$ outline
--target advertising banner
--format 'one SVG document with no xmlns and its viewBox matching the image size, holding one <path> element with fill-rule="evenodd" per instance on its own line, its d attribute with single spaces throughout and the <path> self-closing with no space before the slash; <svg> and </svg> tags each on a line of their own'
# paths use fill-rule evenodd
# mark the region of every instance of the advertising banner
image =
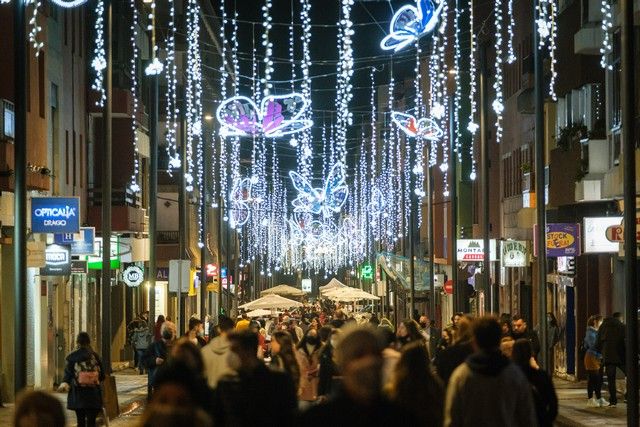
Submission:
<svg viewBox="0 0 640 427">
<path fill-rule="evenodd" d="M 477 261 L 482 262 L 484 259 L 484 243 L 483 239 L 457 239 L 457 261 Z M 492 238 L 489 242 L 490 250 L 490 261 L 497 261 L 496 244 L 496 240 Z"/>
<path fill-rule="evenodd" d="M 80 229 L 79 206 L 79 197 L 35 197 L 31 199 L 31 227 L 33 233 L 78 233 Z"/>
<path fill-rule="evenodd" d="M 581 253 L 581 235 L 580 224 L 572 223 L 549 223 L 546 227 L 546 253 L 547 257 L 555 258 L 563 256 L 579 256 Z M 537 225 L 534 225 L 534 253 L 537 253 Z"/>
<path fill-rule="evenodd" d="M 506 241 L 501 241 L 501 265 L 504 267 L 514 268 L 519 267 L 527 267 L 530 263 L 530 255 L 529 246 L 527 241 L 508 240 Z"/>
<path fill-rule="evenodd" d="M 95 251 L 94 243 L 95 241 L 95 227 L 81 227 L 79 233 L 74 233 L 54 234 L 54 243 L 59 244 L 70 245 L 72 255 L 94 255 Z"/>
<path fill-rule="evenodd" d="M 612 242 L 607 239 L 607 229 L 610 227 L 617 227 L 621 225 L 622 221 L 622 217 L 584 217 L 584 253 L 617 253 L 620 245 L 616 242 Z"/>
</svg>

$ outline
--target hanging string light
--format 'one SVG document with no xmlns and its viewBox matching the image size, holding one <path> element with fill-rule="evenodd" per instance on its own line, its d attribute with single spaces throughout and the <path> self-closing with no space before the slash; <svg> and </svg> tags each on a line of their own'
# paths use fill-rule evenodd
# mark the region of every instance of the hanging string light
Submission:
<svg viewBox="0 0 640 427">
<path fill-rule="evenodd" d="M 180 168 L 181 162 L 177 147 L 177 135 L 179 110 L 177 103 L 177 73 L 175 45 L 176 26 L 175 15 L 175 4 L 174 0 L 168 0 L 169 10 L 168 30 L 166 42 L 166 65 L 165 69 L 167 82 L 166 101 L 166 105 L 165 109 L 166 115 L 165 127 L 166 131 L 166 151 L 169 161 L 168 166 L 168 170 L 171 175 L 171 170 Z"/>
<path fill-rule="evenodd" d="M 132 54 L 130 61 L 131 79 L 131 93 L 133 105 L 132 104 L 131 127 L 134 150 L 134 167 L 129 186 L 130 190 L 134 193 L 138 193 L 141 189 L 139 184 L 140 160 L 138 132 L 137 130 L 138 126 L 137 119 L 139 102 L 138 99 L 138 65 L 137 67 L 139 53 L 137 44 L 138 28 L 138 12 L 135 0 L 130 0 L 130 7 L 132 12 L 130 32 L 130 43 Z"/>
<path fill-rule="evenodd" d="M 492 107 L 496 115 L 496 144 L 501 142 L 503 133 L 502 114 L 504 110 L 503 85 L 503 37 L 502 33 L 503 29 L 503 5 L 502 0 L 495 0 L 494 6 L 495 24 L 495 40 L 494 45 L 496 53 L 495 64 L 495 78 L 493 86 L 495 96 Z"/>
<path fill-rule="evenodd" d="M 556 101 L 555 83 L 557 76 L 556 64 L 557 60 L 555 59 L 557 35 L 557 0 L 540 0 L 537 5 L 538 16 L 536 21 L 539 38 L 538 48 L 541 50 L 547 48 L 550 56 L 550 84 L 548 92 L 552 99 Z"/>
<path fill-rule="evenodd" d="M 471 133 L 471 140 L 469 146 L 469 153 L 471 164 L 471 170 L 469 178 L 472 180 L 476 180 L 476 161 L 474 151 L 474 137 L 479 127 L 475 119 L 477 112 L 477 103 L 476 99 L 477 87 L 477 65 L 477 57 L 476 59 L 477 43 L 474 28 L 474 5 L 473 0 L 469 0 L 470 42 L 470 52 L 469 57 L 470 67 L 469 71 L 470 81 L 470 109 L 469 122 L 466 129 Z"/>
<path fill-rule="evenodd" d="M 262 82 L 264 85 L 263 94 L 266 98 L 270 93 L 272 88 L 271 78 L 273 71 L 273 62 L 271 58 L 272 54 L 273 44 L 269 38 L 270 31 L 272 27 L 272 19 L 270 12 L 273 4 L 271 0 L 266 0 L 265 5 L 262 6 L 263 24 L 264 31 L 262 35 L 262 44 L 265 49 L 264 63 L 265 65 L 265 74 Z"/>
<path fill-rule="evenodd" d="M 311 32 L 311 17 L 310 19 L 311 5 L 310 0 L 301 0 L 302 7 L 300 16 L 302 23 L 302 53 L 301 70 L 302 74 L 301 89 L 302 94 L 305 99 L 311 100 L 311 83 L 310 74 L 311 58 L 310 54 Z M 312 143 L 312 135 L 311 128 L 303 132 L 301 136 L 301 144 L 299 144 L 298 155 L 299 169 L 302 176 L 309 178 L 311 177 L 312 161 L 313 150 Z M 311 103 L 303 116 L 303 119 L 311 120 Z M 293 55 L 293 39 L 292 37 L 291 51 Z M 292 7 L 292 25 L 294 12 Z M 292 62 L 292 70 L 294 68 Z"/>
<path fill-rule="evenodd" d="M 456 6 L 455 12 L 454 23 L 454 85 L 455 85 L 453 106 L 454 124 L 455 128 L 453 131 L 455 135 L 454 144 L 454 152 L 458 157 L 458 161 L 461 161 L 461 126 L 460 113 L 462 101 L 462 89 L 460 80 L 461 66 L 461 49 L 460 40 L 461 36 L 460 31 L 461 10 Z M 495 0 L 498 2 L 501 0 Z"/>
<path fill-rule="evenodd" d="M 605 69 L 612 70 L 613 66 L 609 62 L 609 55 L 613 52 L 613 47 L 611 39 L 611 33 L 613 26 L 613 22 L 611 0 L 601 0 L 601 12 L 602 16 L 601 27 L 603 34 L 602 46 L 600 48 L 601 59 L 600 63 L 602 68 Z"/>
<path fill-rule="evenodd" d="M 513 0 L 508 0 L 508 11 L 509 21 L 507 29 L 508 34 L 507 37 L 508 37 L 507 44 L 508 42 L 507 51 L 508 49 L 507 58 L 507 63 L 510 64 L 514 63 L 517 58 L 516 58 L 514 46 L 514 36 L 515 18 L 513 8 Z"/>
<path fill-rule="evenodd" d="M 106 58 L 106 54 L 104 42 L 104 0 L 98 0 L 96 7 L 96 24 L 95 22 L 96 36 L 94 42 L 94 53 L 91 65 L 95 72 L 95 76 L 92 85 L 92 89 L 100 94 L 95 104 L 103 108 L 106 98 L 106 94 L 104 86 L 104 72 L 107 65 Z"/>
<path fill-rule="evenodd" d="M 220 36 L 221 54 L 221 63 L 219 69 L 221 78 L 220 85 L 220 98 L 223 102 L 227 97 L 227 82 L 228 78 L 227 63 L 227 41 L 226 37 L 227 17 L 225 5 L 225 0 L 220 0 L 220 15 L 222 19 L 219 36 Z M 229 189 L 229 182 L 227 170 L 228 162 L 228 146 L 225 137 L 219 133 L 219 141 L 218 158 L 212 158 L 213 164 L 218 163 L 219 177 L 218 181 L 220 189 L 219 197 L 227 197 Z M 254 47 L 254 61 L 255 59 L 255 45 Z M 238 76 L 234 76 L 234 79 L 238 79 Z"/>
<path fill-rule="evenodd" d="M 38 57 L 40 53 L 44 46 L 43 42 L 38 40 L 38 35 L 42 32 L 42 27 L 38 23 L 38 12 L 41 6 L 41 0 L 27 0 L 26 5 L 32 6 L 32 15 L 29 21 L 30 30 L 28 36 L 29 41 L 31 44 L 35 52 L 35 56 Z"/>
<path fill-rule="evenodd" d="M 336 134 L 337 150 L 338 160 L 345 164 L 346 160 L 346 152 L 347 128 L 353 124 L 353 114 L 349 109 L 349 104 L 352 99 L 352 87 L 351 80 L 353 73 L 353 67 L 354 63 L 353 58 L 352 37 L 354 33 L 353 26 L 351 19 L 351 10 L 355 0 L 341 0 L 341 18 L 339 22 L 338 37 L 339 58 L 338 67 L 337 86 L 336 105 L 337 111 Z"/>
</svg>

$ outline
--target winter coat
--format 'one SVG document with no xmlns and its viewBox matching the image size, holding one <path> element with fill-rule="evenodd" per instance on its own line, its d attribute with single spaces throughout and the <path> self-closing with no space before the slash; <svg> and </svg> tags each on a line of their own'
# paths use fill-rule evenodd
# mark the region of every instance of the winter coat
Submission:
<svg viewBox="0 0 640 427">
<path fill-rule="evenodd" d="M 327 343 L 321 348 L 319 359 L 319 372 L 318 395 L 323 396 L 330 395 L 333 388 L 334 377 L 338 375 L 337 367 L 333 359 L 334 348 L 331 343 Z"/>
<path fill-rule="evenodd" d="M 541 348 L 540 341 L 537 332 L 533 330 L 528 329 L 523 333 L 518 333 L 512 332 L 512 336 L 514 340 L 523 339 L 527 339 L 531 344 L 533 356 L 537 361 Z"/>
<path fill-rule="evenodd" d="M 586 331 L 584 339 L 584 349 L 586 350 L 584 360 L 585 369 L 589 371 L 596 371 L 600 369 L 602 356 L 600 352 L 597 351 L 596 347 L 598 332 L 595 328 L 589 326 Z"/>
<path fill-rule="evenodd" d="M 442 350 L 436 357 L 434 362 L 436 369 L 438 375 L 446 386 L 447 385 L 452 374 L 456 368 L 462 364 L 473 351 L 471 343 L 467 342 L 459 342 Z"/>
<path fill-rule="evenodd" d="M 595 349 L 602 354 L 604 365 L 610 365 L 625 366 L 626 349 L 625 336 L 625 328 L 621 321 L 611 317 L 604 320 L 598 331 Z"/>
<path fill-rule="evenodd" d="M 558 413 L 558 401 L 554 386 L 550 376 L 545 371 L 527 366 L 523 371 L 530 384 L 535 409 L 538 421 L 538 426 L 543 427 L 552 427 L 553 423 Z"/>
<path fill-rule="evenodd" d="M 296 356 L 300 369 L 300 378 L 298 396 L 300 400 L 309 401 L 315 401 L 318 396 L 318 389 L 319 379 L 318 375 L 319 371 L 320 347 L 315 347 L 311 354 L 307 353 L 306 345 L 296 350 Z"/>
<path fill-rule="evenodd" d="M 142 350 L 147 349 L 152 339 L 152 334 L 150 329 L 146 323 L 140 322 L 138 327 L 134 329 L 132 333 L 131 340 L 132 344 L 136 350 Z"/>
<path fill-rule="evenodd" d="M 444 427 L 450 427 L 466 426 L 473 427 L 532 427 L 537 426 L 537 422 L 530 385 L 522 371 L 497 350 L 493 352 L 479 352 L 469 356 L 466 362 L 456 368 L 450 379 L 447 391 Z"/>
<path fill-rule="evenodd" d="M 166 363 L 169 352 L 169 348 L 163 339 L 160 340 L 153 343 L 149 346 L 145 355 L 145 360 L 148 364 L 148 379 L 149 383 L 152 387 L 155 386 L 155 375 L 160 365 L 156 365 L 156 358 L 162 358 Z"/>
<path fill-rule="evenodd" d="M 210 387 L 215 388 L 220 378 L 226 375 L 231 375 L 235 372 L 228 366 L 227 359 L 230 349 L 230 343 L 226 335 L 220 335 L 212 340 L 201 349 L 207 380 Z"/>
<path fill-rule="evenodd" d="M 63 382 L 67 383 L 70 387 L 68 394 L 67 404 L 67 408 L 71 410 L 86 409 L 101 409 L 103 405 L 101 386 L 81 386 L 77 383 L 75 370 L 76 364 L 90 360 L 92 355 L 95 357 L 100 370 L 99 379 L 101 383 L 104 381 L 105 375 L 101 360 L 95 352 L 87 348 L 80 348 L 67 355 L 66 360 Z"/>
<path fill-rule="evenodd" d="M 293 418 L 297 403 L 290 377 L 284 373 L 271 370 L 261 363 L 257 367 L 249 372 L 242 372 L 232 376 L 225 376 L 219 380 L 214 395 L 213 409 L 215 426 L 250 427 L 261 425 L 275 425 L 283 427 L 291 427 L 293 423 Z"/>
</svg>

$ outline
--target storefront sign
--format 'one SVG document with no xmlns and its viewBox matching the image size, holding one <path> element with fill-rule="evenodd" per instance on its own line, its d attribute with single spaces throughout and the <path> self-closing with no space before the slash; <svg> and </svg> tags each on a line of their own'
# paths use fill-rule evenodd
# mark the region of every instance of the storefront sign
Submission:
<svg viewBox="0 0 640 427">
<path fill-rule="evenodd" d="M 218 270 L 216 265 L 214 264 L 207 264 L 206 267 L 206 276 L 210 278 L 213 277 L 217 277 L 218 275 Z"/>
<path fill-rule="evenodd" d="M 565 274 L 575 274 L 575 268 L 576 264 L 575 257 L 557 257 L 557 272 Z"/>
<path fill-rule="evenodd" d="M 370 264 L 366 264 L 362 266 L 361 271 L 361 278 L 367 280 L 371 280 L 373 277 L 373 269 L 371 265 Z"/>
<path fill-rule="evenodd" d="M 81 227 L 79 233 L 74 233 L 54 234 L 54 242 L 58 244 L 67 244 L 71 246 L 71 255 L 93 255 L 95 250 L 94 244 L 95 242 L 95 227 Z"/>
<path fill-rule="evenodd" d="M 549 223 L 546 227 L 546 251 L 547 257 L 556 258 L 562 256 L 579 256 L 581 253 L 581 240 L 580 225 L 573 223 Z M 538 254 L 537 247 L 537 224 L 534 227 L 534 252 Z"/>
<path fill-rule="evenodd" d="M 144 270 L 140 267 L 136 265 L 129 265 L 123 272 L 123 280 L 127 286 L 132 287 L 136 287 L 142 284 L 144 280 Z"/>
<path fill-rule="evenodd" d="M 75 197 L 68 198 L 58 197 L 36 197 L 31 199 L 31 227 L 33 233 L 78 233 L 80 229 L 79 206 L 79 198 Z"/>
<path fill-rule="evenodd" d="M 191 276 L 191 260 L 169 260 L 169 292 L 178 292 L 178 288 L 182 292 L 189 292 Z"/>
<path fill-rule="evenodd" d="M 481 239 L 457 239 L 457 261 L 477 261 L 482 262 L 484 259 L 484 241 Z M 490 239 L 490 261 L 497 261 L 496 244 L 496 239 Z"/>
<path fill-rule="evenodd" d="M 159 267 L 157 268 L 156 279 L 157 281 L 161 281 L 165 282 L 169 280 L 169 268 L 167 267 Z"/>
<path fill-rule="evenodd" d="M 47 246 L 45 253 L 45 259 L 46 263 L 45 267 L 40 269 L 40 274 L 43 276 L 65 276 L 71 274 L 71 258 L 69 245 L 62 245 L 52 244 Z"/>
<path fill-rule="evenodd" d="M 312 280 L 310 279 L 302 279 L 301 284 L 301 288 L 303 292 L 305 292 L 310 293 L 312 290 Z"/>
<path fill-rule="evenodd" d="M 79 260 L 72 260 L 71 263 L 71 273 L 74 274 L 84 274 L 88 273 L 88 265 L 87 261 Z"/>
<path fill-rule="evenodd" d="M 610 227 L 615 227 L 620 226 L 623 217 L 585 217 L 583 222 L 584 226 L 584 253 L 613 253 L 618 252 L 619 246 L 618 242 L 613 242 L 607 239 L 607 229 Z"/>
<path fill-rule="evenodd" d="M 527 267 L 530 263 L 529 250 L 527 241 L 506 240 L 508 241 L 501 241 L 501 266 L 506 267 L 514 268 L 517 267 Z"/>
</svg>

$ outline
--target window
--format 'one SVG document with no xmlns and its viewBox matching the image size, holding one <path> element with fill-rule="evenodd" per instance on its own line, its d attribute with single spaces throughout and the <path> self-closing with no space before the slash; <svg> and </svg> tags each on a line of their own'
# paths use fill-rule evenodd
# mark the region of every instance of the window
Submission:
<svg viewBox="0 0 640 427">
<path fill-rule="evenodd" d="M 3 127 L 2 131 L 4 136 L 10 138 L 15 138 L 15 119 L 14 104 L 6 100 L 2 100 L 3 120 Z"/>
</svg>

